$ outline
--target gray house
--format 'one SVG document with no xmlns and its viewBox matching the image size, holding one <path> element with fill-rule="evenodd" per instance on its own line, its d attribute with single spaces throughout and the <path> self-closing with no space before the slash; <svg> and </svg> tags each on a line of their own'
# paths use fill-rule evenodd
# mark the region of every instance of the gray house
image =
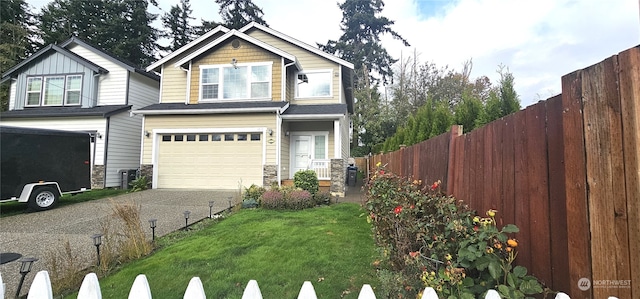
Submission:
<svg viewBox="0 0 640 299">
<path fill-rule="evenodd" d="M 136 169 L 140 166 L 142 130 L 142 116 L 130 114 L 131 111 L 156 103 L 159 95 L 160 79 L 156 74 L 142 70 L 135 66 L 93 46 L 78 38 L 74 37 L 58 45 L 52 44 L 39 51 L 2 74 L 1 82 L 10 81 L 9 110 L 0 114 L 0 125 L 19 127 L 44 128 L 73 131 L 84 131 L 92 133 L 91 157 L 92 161 L 92 188 L 115 187 L 120 186 L 120 170 Z"/>
</svg>

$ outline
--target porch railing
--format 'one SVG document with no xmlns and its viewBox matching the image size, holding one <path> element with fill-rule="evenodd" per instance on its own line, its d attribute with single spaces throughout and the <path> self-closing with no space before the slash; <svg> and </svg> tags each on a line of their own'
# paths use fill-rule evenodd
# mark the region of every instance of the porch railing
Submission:
<svg viewBox="0 0 640 299">
<path fill-rule="evenodd" d="M 331 179 L 331 160 L 327 159 L 314 159 L 310 161 L 308 168 L 314 171 L 317 175 L 319 180 L 324 180 Z"/>
</svg>

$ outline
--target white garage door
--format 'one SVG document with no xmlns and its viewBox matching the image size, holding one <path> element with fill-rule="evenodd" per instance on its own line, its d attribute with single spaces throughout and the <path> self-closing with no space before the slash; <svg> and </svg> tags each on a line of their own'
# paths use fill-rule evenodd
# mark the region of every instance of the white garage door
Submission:
<svg viewBox="0 0 640 299">
<path fill-rule="evenodd" d="M 246 187 L 252 184 L 262 185 L 263 138 L 261 133 L 229 133 L 225 134 L 211 133 L 187 134 L 160 134 L 157 171 L 158 173 L 157 188 L 222 189 L 238 189 L 239 185 Z"/>
</svg>

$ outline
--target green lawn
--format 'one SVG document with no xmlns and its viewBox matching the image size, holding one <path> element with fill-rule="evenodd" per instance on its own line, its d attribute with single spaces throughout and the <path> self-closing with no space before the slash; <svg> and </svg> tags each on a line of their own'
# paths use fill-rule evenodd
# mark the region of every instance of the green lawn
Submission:
<svg viewBox="0 0 640 299">
<path fill-rule="evenodd" d="M 128 192 L 131 190 L 114 189 L 108 188 L 110 189 L 96 189 L 82 193 L 78 193 L 74 195 L 70 194 L 66 194 L 62 196 L 56 206 L 62 206 L 93 200 L 120 195 Z M 0 217 L 6 217 L 27 212 L 28 207 L 28 203 L 18 203 L 20 202 L 8 202 L 0 204 Z"/>
<path fill-rule="evenodd" d="M 128 264 L 112 275 L 100 279 L 103 298 L 126 298 L 136 276 L 141 273 L 146 274 L 154 298 L 181 298 L 191 278 L 197 276 L 201 278 L 207 298 L 241 298 L 244 288 L 250 279 L 257 280 L 264 298 L 296 298 L 303 282 L 307 280 L 312 282 L 319 298 L 352 298 L 356 298 L 363 284 L 377 285 L 376 273 L 371 263 L 375 257 L 374 243 L 371 234 L 371 227 L 361 215 L 363 211 L 357 204 L 343 203 L 335 205 L 299 211 L 242 210 L 219 222 L 209 225 L 198 231 L 182 232 L 160 239 L 161 248 L 149 257 Z"/>
</svg>

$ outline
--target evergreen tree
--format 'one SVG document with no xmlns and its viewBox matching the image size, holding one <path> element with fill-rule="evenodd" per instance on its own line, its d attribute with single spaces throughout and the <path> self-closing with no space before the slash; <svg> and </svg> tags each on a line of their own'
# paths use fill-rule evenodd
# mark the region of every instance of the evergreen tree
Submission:
<svg viewBox="0 0 640 299">
<path fill-rule="evenodd" d="M 190 24 L 190 20 L 195 20 L 195 18 L 191 17 L 192 11 L 189 0 L 180 0 L 179 4 L 172 6 L 169 12 L 164 14 L 161 18 L 165 31 L 159 35 L 170 40 L 169 46 L 160 48 L 163 50 L 172 52 L 185 45 L 195 39 L 196 29 Z"/>
<path fill-rule="evenodd" d="M 317 44 L 324 51 L 338 56 L 345 60 L 353 63 L 357 74 L 360 74 L 362 69 L 366 69 L 368 75 L 372 72 L 378 73 L 385 85 L 392 78 L 393 72 L 391 67 L 397 60 L 391 57 L 381 43 L 380 39 L 384 34 L 389 34 L 394 38 L 400 40 L 406 47 L 410 44 L 395 31 L 390 28 L 395 22 L 379 15 L 382 11 L 384 4 L 382 0 L 347 0 L 339 6 L 343 14 L 341 24 L 341 28 L 344 33 L 338 40 L 329 40 L 326 45 Z M 358 78 L 356 86 L 363 84 L 363 78 Z M 378 78 L 372 77 L 373 82 L 378 82 Z"/>
<path fill-rule="evenodd" d="M 251 22 L 255 22 L 265 26 L 269 26 L 263 19 L 264 14 L 261 8 L 253 3 L 251 0 L 215 0 L 216 3 L 220 5 L 220 9 L 219 13 L 222 18 L 225 27 L 232 29 L 239 29 Z"/>
<path fill-rule="evenodd" d="M 501 106 L 502 116 L 505 116 L 520 110 L 520 102 L 519 97 L 517 93 L 514 88 L 515 80 L 513 74 L 509 72 L 508 68 L 501 65 L 498 71 L 501 77 L 499 84 Z"/>
<path fill-rule="evenodd" d="M 0 36 L 4 37 L 0 41 L 0 75 L 34 52 L 38 46 L 34 29 L 35 19 L 29 8 L 28 4 L 23 0 L 0 0 Z M 0 87 L 0 111 L 5 111 L 8 107 L 9 88 L 10 82 L 5 82 Z"/>
<path fill-rule="evenodd" d="M 157 16 L 146 12 L 150 3 L 156 5 L 154 0 L 123 1 L 117 0 L 54 0 L 41 10 L 39 17 L 41 36 L 45 45 L 51 43 L 58 43 L 67 39 L 72 36 L 76 36 L 98 47 L 111 53 L 117 57 L 141 66 L 149 64 L 156 58 L 154 56 L 158 47 L 156 43 L 158 32 L 151 25 Z"/>
<path fill-rule="evenodd" d="M 476 121 L 480 116 L 483 110 L 483 105 L 480 99 L 474 96 L 468 92 L 465 92 L 462 97 L 462 101 L 455 107 L 455 111 L 454 115 L 455 123 L 463 126 L 464 134 L 472 130 L 476 127 Z"/>
</svg>

